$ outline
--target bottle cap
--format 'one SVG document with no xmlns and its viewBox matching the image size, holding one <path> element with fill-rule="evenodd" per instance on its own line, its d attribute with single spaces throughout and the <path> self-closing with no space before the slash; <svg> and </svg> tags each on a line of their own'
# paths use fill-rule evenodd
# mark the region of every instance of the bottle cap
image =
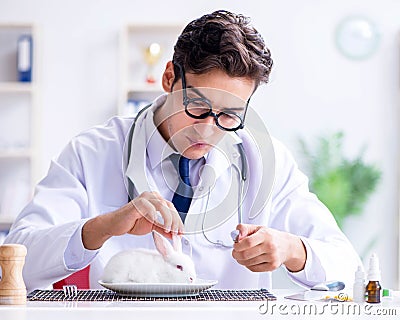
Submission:
<svg viewBox="0 0 400 320">
<path fill-rule="evenodd" d="M 377 253 L 373 253 L 370 258 L 369 265 L 368 276 L 368 280 L 371 281 L 380 281 L 381 279 L 381 274 L 379 264 L 379 260 L 377 255 L 375 254 Z"/>
<path fill-rule="evenodd" d="M 360 266 L 359 265 L 355 273 L 355 278 L 358 279 L 364 279 L 364 272 L 362 267 Z"/>
</svg>

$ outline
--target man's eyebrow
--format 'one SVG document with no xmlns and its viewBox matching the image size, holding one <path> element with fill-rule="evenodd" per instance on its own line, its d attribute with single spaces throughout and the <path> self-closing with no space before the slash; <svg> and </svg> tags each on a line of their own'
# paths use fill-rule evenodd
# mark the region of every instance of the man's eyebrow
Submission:
<svg viewBox="0 0 400 320">
<path fill-rule="evenodd" d="M 201 97 L 204 99 L 207 99 L 205 100 L 209 101 L 209 99 L 201 93 L 201 91 L 194 87 L 189 85 L 189 86 L 186 87 L 189 88 L 199 95 Z"/>
<path fill-rule="evenodd" d="M 245 109 L 244 105 L 243 107 L 230 107 L 225 110 L 234 111 L 238 111 L 240 112 L 245 110 Z"/>
<path fill-rule="evenodd" d="M 207 97 L 202 94 L 200 90 L 199 90 L 195 87 L 189 85 L 189 86 L 186 87 L 189 88 L 192 90 L 202 98 L 208 101 L 210 101 Z M 237 111 L 241 112 L 244 111 L 245 107 L 244 106 L 242 107 L 229 107 L 228 109 L 231 111 Z"/>
</svg>

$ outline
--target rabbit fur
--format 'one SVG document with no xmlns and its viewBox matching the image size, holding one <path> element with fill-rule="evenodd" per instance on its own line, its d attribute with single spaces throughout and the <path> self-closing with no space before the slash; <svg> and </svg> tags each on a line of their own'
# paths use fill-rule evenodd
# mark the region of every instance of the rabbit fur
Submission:
<svg viewBox="0 0 400 320">
<path fill-rule="evenodd" d="M 105 266 L 102 281 L 108 283 L 124 283 L 128 282 L 143 283 L 193 283 L 196 279 L 195 267 L 191 258 L 182 252 L 181 238 L 175 234 L 173 237 L 173 245 L 164 237 L 156 231 L 152 231 L 153 239 L 157 250 L 143 249 L 133 249 L 122 251 L 113 256 Z"/>
</svg>

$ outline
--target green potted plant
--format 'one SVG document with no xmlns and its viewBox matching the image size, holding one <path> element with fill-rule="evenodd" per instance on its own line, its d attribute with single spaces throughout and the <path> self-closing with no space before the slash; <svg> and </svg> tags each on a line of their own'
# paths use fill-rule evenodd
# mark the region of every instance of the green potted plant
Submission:
<svg viewBox="0 0 400 320">
<path fill-rule="evenodd" d="M 381 178 L 381 170 L 374 165 L 365 163 L 363 159 L 364 148 L 362 149 L 358 156 L 352 160 L 346 158 L 343 153 L 343 140 L 344 136 L 343 132 L 338 132 L 328 136 L 322 136 L 318 138 L 316 148 L 312 151 L 303 139 L 300 139 L 300 147 L 306 159 L 310 181 L 310 190 L 315 193 L 318 197 L 330 210 L 341 229 L 346 218 L 351 215 L 360 214 L 368 198 L 376 188 Z"/>
</svg>

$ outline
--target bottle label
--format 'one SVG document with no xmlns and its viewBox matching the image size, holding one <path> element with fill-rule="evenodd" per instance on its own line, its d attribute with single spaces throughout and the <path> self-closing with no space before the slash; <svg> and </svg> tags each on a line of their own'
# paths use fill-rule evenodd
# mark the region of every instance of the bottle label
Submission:
<svg viewBox="0 0 400 320">
<path fill-rule="evenodd" d="M 368 291 L 367 292 L 367 302 L 374 303 L 379 303 L 380 301 L 380 290 L 370 290 Z"/>
<path fill-rule="evenodd" d="M 30 42 L 28 39 L 24 39 L 19 42 L 18 47 L 19 45 L 18 52 L 18 70 L 22 72 L 28 71 L 30 68 Z"/>
</svg>

